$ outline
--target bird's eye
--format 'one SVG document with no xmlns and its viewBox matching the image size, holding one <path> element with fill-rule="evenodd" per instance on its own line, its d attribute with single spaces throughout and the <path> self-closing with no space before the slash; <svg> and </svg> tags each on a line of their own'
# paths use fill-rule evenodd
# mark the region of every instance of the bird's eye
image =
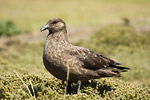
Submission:
<svg viewBox="0 0 150 100">
<path fill-rule="evenodd" d="M 51 24 L 56 24 L 58 22 L 55 21 Z"/>
</svg>

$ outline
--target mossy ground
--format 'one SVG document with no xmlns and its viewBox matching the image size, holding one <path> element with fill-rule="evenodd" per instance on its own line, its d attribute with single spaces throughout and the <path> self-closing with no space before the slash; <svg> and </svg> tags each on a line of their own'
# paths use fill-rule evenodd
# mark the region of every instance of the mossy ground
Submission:
<svg viewBox="0 0 150 100">
<path fill-rule="evenodd" d="M 0 41 L 0 99 L 16 100 L 19 99 L 35 99 L 35 98 L 39 100 L 44 99 L 56 99 L 54 100 L 63 99 L 86 100 L 93 99 L 116 100 L 116 99 L 125 100 L 131 99 L 140 100 L 148 100 L 150 97 L 150 56 L 150 39 L 149 30 L 146 30 L 145 34 L 140 31 L 136 32 L 135 28 L 142 27 L 142 30 L 149 25 L 149 18 L 150 0 L 96 0 L 92 1 L 88 0 L 69 0 L 65 1 L 59 0 L 23 0 L 25 1 L 17 0 L 0 0 L 0 20 L 10 20 L 17 24 L 19 30 L 22 32 L 36 31 L 37 33 L 42 25 L 46 23 L 46 21 L 52 18 L 57 17 L 62 18 L 66 22 L 67 26 L 72 27 L 76 26 L 81 28 L 86 27 L 93 29 L 100 27 L 104 27 L 93 34 L 89 41 L 80 41 L 74 44 L 88 48 L 98 53 L 104 54 L 113 59 L 115 59 L 119 62 L 123 64 L 123 66 L 131 68 L 131 70 L 126 73 L 122 73 L 122 77 L 118 79 L 119 78 L 106 78 L 91 80 L 87 83 L 82 85 L 80 94 L 76 94 L 77 85 L 73 83 L 73 94 L 69 95 L 65 94 L 65 83 L 63 83 L 59 80 L 55 78 L 44 68 L 42 60 L 43 49 L 44 47 L 44 42 L 40 41 L 35 43 L 28 43 L 26 37 L 22 36 L 20 39 L 27 41 L 23 43 L 18 40 L 15 35 L 13 40 L 7 38 L 5 42 L 1 43 Z M 120 23 L 122 17 L 126 17 L 131 19 L 131 26 L 118 25 L 114 24 L 108 25 L 111 23 Z M 77 33 L 76 29 L 75 32 L 77 37 L 83 36 L 81 34 L 87 34 L 83 32 Z"/>
<path fill-rule="evenodd" d="M 0 78 L 0 98 L 3 99 L 35 99 L 35 98 L 39 100 L 44 99 L 75 99 L 73 100 L 82 99 L 82 100 L 89 99 L 102 99 L 106 100 L 111 99 L 111 100 L 122 99 L 150 99 L 150 94 L 149 83 L 150 85 L 149 73 L 150 71 L 148 69 L 150 64 L 148 60 L 150 57 L 149 45 L 150 41 L 149 39 L 149 35 L 135 32 L 135 30 L 128 26 L 118 25 L 109 25 L 101 29 L 92 36 L 88 42 L 81 41 L 74 44 L 86 47 L 99 53 L 108 55 L 122 63 L 124 67 L 125 66 L 132 69 L 126 73 L 122 74 L 123 78 L 106 78 L 91 80 L 89 82 L 82 85 L 80 93 L 76 94 L 77 85 L 73 83 L 73 93 L 70 95 L 65 94 L 65 83 L 55 78 L 46 71 L 43 65 L 42 60 L 42 55 L 44 44 L 44 42 L 30 44 L 26 43 L 21 43 L 16 40 L 12 40 L 8 41 L 4 44 L 6 49 L 0 49 L 1 54 L 0 55 L 0 66 L 1 64 L 0 71 L 1 69 Z M 110 56 L 114 54 L 116 56 Z"/>
<path fill-rule="evenodd" d="M 71 99 L 75 100 L 82 99 L 82 100 L 89 99 L 102 99 L 106 100 L 111 99 L 111 100 L 122 99 L 146 99 L 150 98 L 150 90 L 147 88 L 126 82 L 122 80 L 118 79 L 106 78 L 88 81 L 90 82 L 82 85 L 80 93 L 76 94 L 76 88 L 77 88 L 76 84 L 73 84 L 72 94 L 70 95 L 65 94 L 65 84 L 61 81 L 55 78 L 49 78 L 43 75 L 36 75 L 25 73 L 23 73 L 20 75 L 15 73 L 10 75 L 5 75 L 1 76 L 0 81 L 1 84 L 0 89 L 0 98 L 3 99 L 27 99 L 27 98 L 31 99 L 35 99 L 35 98 L 39 100 L 44 99 L 50 99 L 50 98 L 55 100 L 60 99 Z M 22 83 L 21 79 L 19 77 L 21 77 L 23 81 Z"/>
</svg>

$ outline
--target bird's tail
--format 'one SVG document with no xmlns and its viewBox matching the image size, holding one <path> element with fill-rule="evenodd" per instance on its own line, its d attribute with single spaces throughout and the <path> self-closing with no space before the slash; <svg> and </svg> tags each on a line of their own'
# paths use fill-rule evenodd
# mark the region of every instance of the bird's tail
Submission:
<svg viewBox="0 0 150 100">
<path fill-rule="evenodd" d="M 126 71 L 130 70 L 130 68 L 119 66 L 113 66 L 113 68 L 117 68 L 120 72 L 128 72 Z"/>
<path fill-rule="evenodd" d="M 120 72 L 127 72 L 130 68 L 118 66 L 113 66 L 115 67 L 109 67 L 104 69 L 100 69 L 96 72 L 99 74 L 99 77 L 114 77 L 112 76 L 120 77 L 120 75 L 121 77 Z"/>
</svg>

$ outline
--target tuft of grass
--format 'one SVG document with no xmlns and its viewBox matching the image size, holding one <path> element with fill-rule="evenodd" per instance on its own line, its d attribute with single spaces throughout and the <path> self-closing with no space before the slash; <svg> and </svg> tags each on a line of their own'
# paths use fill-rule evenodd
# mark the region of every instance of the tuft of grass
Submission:
<svg viewBox="0 0 150 100">
<path fill-rule="evenodd" d="M 63 100 L 65 100 L 66 96 L 68 83 L 69 77 L 69 65 L 67 61 L 67 72 L 66 85 L 64 95 L 64 96 Z"/>
<path fill-rule="evenodd" d="M 14 22 L 9 20 L 2 20 L 4 21 L 0 21 L 0 36 L 10 36 L 14 35 L 19 34 L 19 32 L 18 28 Z"/>
</svg>

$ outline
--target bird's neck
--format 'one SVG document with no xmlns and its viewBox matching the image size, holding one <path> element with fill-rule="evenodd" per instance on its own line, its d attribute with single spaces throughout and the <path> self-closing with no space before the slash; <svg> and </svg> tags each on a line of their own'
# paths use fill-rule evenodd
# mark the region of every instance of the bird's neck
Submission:
<svg viewBox="0 0 150 100">
<path fill-rule="evenodd" d="M 59 42 L 64 43 L 69 43 L 67 35 L 67 31 L 66 30 L 62 30 L 57 32 L 51 32 L 53 33 L 49 32 L 49 36 L 48 34 L 47 39 L 49 42 L 61 43 Z"/>
<path fill-rule="evenodd" d="M 69 42 L 67 36 L 67 31 L 65 30 L 61 30 L 61 31 L 53 33 L 49 33 L 46 39 L 45 48 L 45 49 L 49 49 L 48 48 L 50 49 L 51 48 L 58 48 L 63 47 L 63 48 L 69 45 Z"/>
</svg>

